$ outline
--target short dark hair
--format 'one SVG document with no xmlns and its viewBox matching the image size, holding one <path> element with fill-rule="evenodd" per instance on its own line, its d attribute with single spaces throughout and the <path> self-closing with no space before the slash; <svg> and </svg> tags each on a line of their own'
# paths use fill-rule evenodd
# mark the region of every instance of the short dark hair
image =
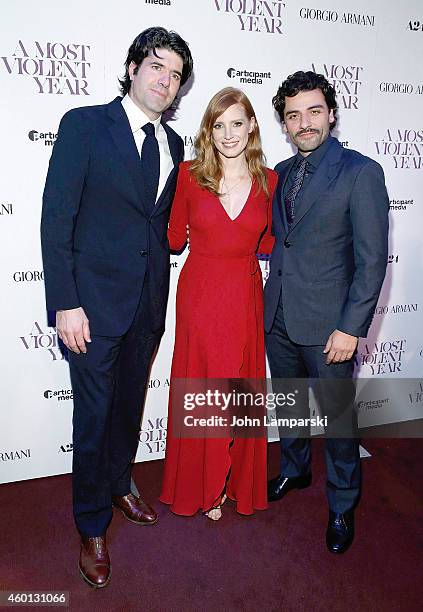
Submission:
<svg viewBox="0 0 423 612">
<path fill-rule="evenodd" d="M 330 127 L 331 130 L 335 127 L 337 120 L 336 114 L 337 108 L 336 93 L 334 88 L 322 74 L 318 74 L 312 71 L 298 71 L 293 74 L 288 76 L 279 87 L 276 94 L 272 99 L 272 103 L 279 116 L 281 121 L 284 122 L 284 117 L 285 101 L 286 97 L 292 97 L 303 91 L 310 91 L 319 88 L 322 92 L 329 110 L 333 110 L 334 120 Z"/>
<path fill-rule="evenodd" d="M 162 27 L 150 27 L 139 34 L 134 40 L 129 49 L 125 63 L 125 74 L 123 78 L 119 80 L 120 86 L 120 90 L 123 96 L 129 92 L 131 85 L 128 69 L 132 61 L 138 66 L 142 63 L 143 59 L 148 56 L 151 50 L 154 54 L 156 48 L 165 48 L 178 54 L 181 58 L 183 62 L 181 85 L 185 83 L 191 75 L 193 67 L 193 60 L 187 43 L 175 32 L 169 31 Z"/>
</svg>

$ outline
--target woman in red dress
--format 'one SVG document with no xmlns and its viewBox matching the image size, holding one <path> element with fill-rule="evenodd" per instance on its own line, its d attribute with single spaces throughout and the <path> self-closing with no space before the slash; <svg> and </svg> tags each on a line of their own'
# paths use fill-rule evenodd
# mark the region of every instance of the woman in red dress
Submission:
<svg viewBox="0 0 423 612">
<path fill-rule="evenodd" d="M 271 202 L 277 179 L 276 172 L 265 168 L 258 124 L 250 102 L 242 91 L 226 87 L 212 98 L 205 112 L 195 143 L 195 159 L 180 165 L 176 194 L 169 223 L 168 236 L 171 250 L 179 250 L 185 245 L 189 231 L 190 252 L 179 278 L 176 302 L 176 333 L 171 375 L 167 445 L 163 486 L 160 499 L 176 514 L 189 516 L 201 509 L 210 519 L 217 520 L 221 517 L 221 505 L 227 496 L 236 502 L 238 512 L 247 515 L 267 508 L 267 469 L 266 462 L 267 442 L 265 432 L 257 437 L 230 437 L 227 433 L 219 437 L 198 436 L 189 438 L 178 435 L 174 423 L 175 379 L 265 379 L 262 277 L 256 253 L 269 253 L 273 245 L 271 233 Z"/>
</svg>

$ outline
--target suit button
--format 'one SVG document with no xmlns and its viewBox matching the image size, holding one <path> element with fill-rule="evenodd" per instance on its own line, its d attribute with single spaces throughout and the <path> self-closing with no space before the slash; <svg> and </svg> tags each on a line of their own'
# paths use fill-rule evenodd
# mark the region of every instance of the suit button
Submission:
<svg viewBox="0 0 423 612">
<path fill-rule="evenodd" d="M 147 252 L 146 250 L 142 250 L 141 249 L 140 254 L 142 257 L 146 257 L 147 256 Z"/>
<path fill-rule="evenodd" d="M 287 249 L 288 248 L 291 246 L 291 243 L 286 239 L 285 238 L 284 245 Z"/>
<path fill-rule="evenodd" d="M 282 271 L 280 270 L 277 271 L 278 276 L 281 276 L 282 275 Z"/>
</svg>

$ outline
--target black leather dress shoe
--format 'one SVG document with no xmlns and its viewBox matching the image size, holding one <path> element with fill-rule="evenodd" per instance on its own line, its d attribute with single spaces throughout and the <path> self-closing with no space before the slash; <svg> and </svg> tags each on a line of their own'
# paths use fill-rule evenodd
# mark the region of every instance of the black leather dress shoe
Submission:
<svg viewBox="0 0 423 612">
<path fill-rule="evenodd" d="M 328 526 L 326 534 L 326 541 L 328 549 L 331 553 L 342 554 L 349 548 L 353 541 L 354 537 L 354 511 L 351 510 L 345 513 L 336 513 L 329 510 L 329 517 Z"/>
<path fill-rule="evenodd" d="M 270 502 L 277 501 L 283 498 L 287 493 L 293 489 L 303 489 L 307 487 L 311 484 L 311 474 L 288 478 L 281 475 L 273 479 L 268 482 L 268 501 Z"/>
</svg>

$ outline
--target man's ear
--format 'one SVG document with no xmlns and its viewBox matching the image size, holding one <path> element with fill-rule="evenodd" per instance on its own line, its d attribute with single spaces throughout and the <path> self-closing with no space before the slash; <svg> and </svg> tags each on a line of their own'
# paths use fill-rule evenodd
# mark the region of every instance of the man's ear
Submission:
<svg viewBox="0 0 423 612">
<path fill-rule="evenodd" d="M 128 67 L 128 73 L 131 81 L 133 80 L 133 76 L 135 71 L 137 68 L 137 64 L 133 61 L 132 60 Z"/>
</svg>

